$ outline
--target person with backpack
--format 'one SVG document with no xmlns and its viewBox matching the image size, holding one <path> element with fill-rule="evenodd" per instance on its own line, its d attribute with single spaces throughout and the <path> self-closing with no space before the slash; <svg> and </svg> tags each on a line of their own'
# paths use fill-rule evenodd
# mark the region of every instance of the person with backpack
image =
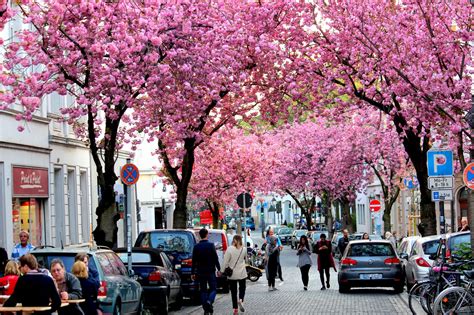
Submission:
<svg viewBox="0 0 474 315">
<path fill-rule="evenodd" d="M 233 314 L 238 314 L 238 312 L 245 312 L 244 304 L 244 300 L 246 288 L 246 277 L 247 279 L 246 264 L 247 250 L 243 246 L 241 235 L 235 235 L 233 239 L 232 244 L 227 250 L 224 256 L 224 262 L 221 271 L 223 274 L 227 276 L 231 293 L 233 310 Z M 238 287 L 238 297 L 237 294 L 237 285 Z"/>
</svg>

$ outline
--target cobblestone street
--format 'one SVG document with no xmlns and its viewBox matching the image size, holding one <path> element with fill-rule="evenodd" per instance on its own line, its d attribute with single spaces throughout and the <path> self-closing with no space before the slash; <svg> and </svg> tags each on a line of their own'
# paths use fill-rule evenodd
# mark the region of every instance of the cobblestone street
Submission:
<svg viewBox="0 0 474 315">
<path fill-rule="evenodd" d="M 284 282 L 277 280 L 276 284 L 278 291 L 268 292 L 265 275 L 254 283 L 247 281 L 247 288 L 245 302 L 246 314 L 411 314 L 408 305 L 406 292 L 397 295 L 389 288 L 352 289 L 349 294 L 342 294 L 338 293 L 337 273 L 332 270 L 331 275 L 331 288 L 322 292 L 317 267 L 313 266 L 310 271 L 310 281 L 308 290 L 304 292 L 299 270 L 296 266 L 297 260 L 296 252 L 286 245 L 281 255 Z M 214 314 L 232 314 L 232 306 L 230 294 L 223 294 L 219 293 L 214 304 Z M 188 306 L 173 314 L 203 314 L 203 310 L 198 306 Z M 317 258 L 313 255 L 313 262 Z"/>
</svg>

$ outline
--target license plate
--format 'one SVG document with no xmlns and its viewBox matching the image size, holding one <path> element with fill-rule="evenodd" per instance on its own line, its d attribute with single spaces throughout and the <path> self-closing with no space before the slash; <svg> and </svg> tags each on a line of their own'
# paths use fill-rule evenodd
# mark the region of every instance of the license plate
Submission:
<svg viewBox="0 0 474 315">
<path fill-rule="evenodd" d="M 382 274 L 360 274 L 360 279 L 367 280 L 375 280 L 382 279 Z"/>
</svg>

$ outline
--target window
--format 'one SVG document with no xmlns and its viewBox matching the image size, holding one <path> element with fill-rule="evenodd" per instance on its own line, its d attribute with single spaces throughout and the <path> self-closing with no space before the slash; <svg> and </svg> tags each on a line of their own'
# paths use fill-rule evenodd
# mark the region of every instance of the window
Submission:
<svg viewBox="0 0 474 315">
<path fill-rule="evenodd" d="M 147 263 L 151 263 L 152 260 L 150 254 L 146 253 L 133 253 L 132 251 L 132 262 L 135 263 L 141 263 L 145 264 Z M 117 254 L 123 263 L 127 263 L 128 261 L 128 256 L 127 252 L 122 252 L 124 253 L 117 253 Z"/>
<path fill-rule="evenodd" d="M 180 253 L 187 253 L 192 252 L 194 241 L 192 236 L 190 233 L 182 232 L 152 232 L 146 234 L 139 243 L 137 247 L 148 247 L 157 248 L 162 250 L 168 253 L 176 252 Z"/>
<path fill-rule="evenodd" d="M 173 270 L 173 266 L 170 261 L 167 255 L 163 253 L 160 254 L 162 261 L 167 268 L 171 270 Z"/>
<path fill-rule="evenodd" d="M 363 204 L 357 204 L 357 218 L 358 224 L 363 225 L 367 224 L 366 223 L 365 212 L 365 205 Z"/>
<path fill-rule="evenodd" d="M 107 258 L 105 254 L 106 253 L 102 253 L 97 255 L 97 258 L 101 267 L 103 271 L 106 276 L 113 276 L 114 274 L 114 269 L 111 263 Z"/>
<path fill-rule="evenodd" d="M 398 254 L 406 253 L 407 247 L 407 243 L 405 240 L 400 246 L 398 252 L 400 253 Z"/>
<path fill-rule="evenodd" d="M 117 255 L 113 253 L 109 252 L 105 254 L 106 255 L 110 262 L 114 270 L 114 274 L 117 275 L 127 275 L 128 273 L 126 268 L 123 263 Z"/>
<path fill-rule="evenodd" d="M 427 255 L 435 254 L 437 251 L 439 244 L 439 240 L 433 240 L 435 241 L 426 242 L 422 244 L 424 254 Z"/>
<path fill-rule="evenodd" d="M 373 244 L 353 244 L 349 249 L 347 256 L 352 257 L 350 256 L 364 257 L 387 256 L 394 256 L 394 250 L 390 244 L 377 244 L 371 243 Z"/>
</svg>

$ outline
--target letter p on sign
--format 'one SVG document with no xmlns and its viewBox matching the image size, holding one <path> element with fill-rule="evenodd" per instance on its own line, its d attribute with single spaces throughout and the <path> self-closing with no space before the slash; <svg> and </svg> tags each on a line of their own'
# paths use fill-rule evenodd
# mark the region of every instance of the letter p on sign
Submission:
<svg viewBox="0 0 474 315">
<path fill-rule="evenodd" d="M 445 155 L 441 154 L 435 154 L 434 157 L 434 170 L 437 174 L 438 170 L 439 165 L 440 166 L 444 166 L 446 164 L 447 160 Z"/>
</svg>

